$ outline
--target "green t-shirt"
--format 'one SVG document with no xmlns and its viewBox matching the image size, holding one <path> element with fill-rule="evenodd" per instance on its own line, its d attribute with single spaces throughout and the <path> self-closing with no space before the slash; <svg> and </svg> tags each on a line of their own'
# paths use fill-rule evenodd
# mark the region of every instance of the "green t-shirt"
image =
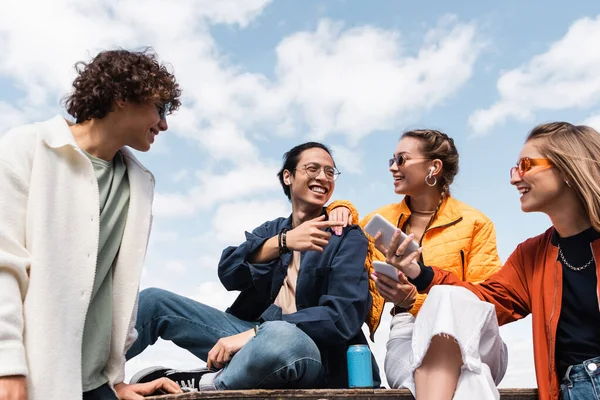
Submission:
<svg viewBox="0 0 600 400">
<path fill-rule="evenodd" d="M 100 229 L 98 253 L 93 289 L 90 302 L 85 321 L 82 350 L 82 375 L 83 391 L 90 391 L 108 382 L 105 371 L 110 349 L 112 326 L 112 269 L 119 250 L 126 222 L 130 197 L 130 190 L 125 161 L 121 153 L 119 151 L 110 163 L 87 154 L 93 165 L 98 184 L 100 202 L 99 206 L 100 214 Z"/>
</svg>

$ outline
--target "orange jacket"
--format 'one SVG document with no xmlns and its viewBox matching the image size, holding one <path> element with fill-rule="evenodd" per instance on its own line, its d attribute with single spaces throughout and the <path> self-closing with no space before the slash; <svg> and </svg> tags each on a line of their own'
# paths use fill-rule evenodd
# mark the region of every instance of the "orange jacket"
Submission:
<svg viewBox="0 0 600 400">
<path fill-rule="evenodd" d="M 423 248 L 422 258 L 425 265 L 440 265 L 460 279 L 470 282 L 480 282 L 499 270 L 502 265 L 497 253 L 495 231 L 493 224 L 485 215 L 473 208 L 451 197 L 447 197 L 442 204 L 430 228 L 425 231 L 421 240 Z M 378 213 L 395 226 L 403 227 L 411 213 L 405 199 L 400 203 L 396 203 L 384 206 L 363 218 L 360 222 L 361 228 L 365 226 L 374 214 Z M 366 321 L 370 329 L 371 339 L 379 325 L 385 301 L 376 288 L 374 281 L 370 280 L 370 290 L 373 300 L 372 309 Z M 385 257 L 373 246 L 373 238 L 368 235 L 369 241 L 369 254 L 376 260 L 385 261 Z M 413 307 L 410 311 L 413 315 L 417 314 L 426 296 L 425 294 L 419 294 Z M 328 206 L 328 210 L 341 206 L 348 206 L 353 213 L 353 218 L 358 217 L 349 202 L 337 201 Z M 372 262 L 365 262 L 370 275 L 373 271 Z"/>
<path fill-rule="evenodd" d="M 543 234 L 520 243 L 500 271 L 483 282 L 476 285 L 463 282 L 448 272 L 434 267 L 434 275 L 432 283 L 426 288 L 425 293 L 435 284 L 448 284 L 464 286 L 483 300 L 495 305 L 498 320 L 501 325 L 523 318 L 531 313 L 532 317 L 533 345 L 537 385 L 540 399 L 558 399 L 560 387 L 557 375 L 555 355 L 556 333 L 562 305 L 562 264 L 558 261 L 557 236 L 553 227 Z M 596 274 L 600 277 L 600 238 L 592 243 L 592 249 L 596 266 Z M 600 294 L 600 278 L 596 292 Z"/>
</svg>

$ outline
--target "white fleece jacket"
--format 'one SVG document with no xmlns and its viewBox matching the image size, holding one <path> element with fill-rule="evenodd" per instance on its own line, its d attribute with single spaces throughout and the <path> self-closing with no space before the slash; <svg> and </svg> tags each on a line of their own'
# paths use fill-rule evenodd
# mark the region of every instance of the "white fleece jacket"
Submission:
<svg viewBox="0 0 600 400">
<path fill-rule="evenodd" d="M 99 194 L 92 164 L 77 146 L 66 121 L 60 115 L 48 121 L 20 127 L 10 131 L 0 139 L 0 376 L 27 375 L 29 400 L 82 399 L 81 367 L 82 335 L 95 275 L 99 236 Z M 135 158 L 129 150 L 124 148 L 131 193 L 128 215 L 121 246 L 113 273 L 113 324 L 110 354 L 106 372 L 111 385 L 124 381 L 125 352 L 136 338 L 135 321 L 140 278 L 152 222 L 151 208 L 155 178 Z"/>
</svg>

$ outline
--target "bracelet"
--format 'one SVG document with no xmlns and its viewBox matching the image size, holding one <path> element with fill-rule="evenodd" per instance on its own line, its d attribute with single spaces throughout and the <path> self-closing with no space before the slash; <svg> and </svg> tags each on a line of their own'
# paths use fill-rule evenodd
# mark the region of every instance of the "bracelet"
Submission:
<svg viewBox="0 0 600 400">
<path fill-rule="evenodd" d="M 278 237 L 278 242 L 279 254 L 280 256 L 284 254 L 289 253 L 290 251 L 286 244 L 286 232 L 289 230 L 286 228 L 284 228 L 279 232 Z"/>
<path fill-rule="evenodd" d="M 259 325 L 254 325 L 253 329 L 254 331 L 254 335 L 256 338 L 258 330 L 259 329 Z"/>
<path fill-rule="evenodd" d="M 284 229 L 282 233 L 282 246 L 284 250 L 286 253 L 290 252 L 289 248 L 287 246 L 286 237 L 287 229 Z"/>
<path fill-rule="evenodd" d="M 281 230 L 278 234 L 278 245 L 279 253 L 281 256 L 282 252 L 282 232 Z"/>
</svg>

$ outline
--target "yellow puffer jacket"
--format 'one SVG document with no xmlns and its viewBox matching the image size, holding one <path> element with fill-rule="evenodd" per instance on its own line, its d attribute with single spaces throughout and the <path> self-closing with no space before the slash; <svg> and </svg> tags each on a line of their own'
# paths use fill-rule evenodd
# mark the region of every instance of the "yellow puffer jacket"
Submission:
<svg viewBox="0 0 600 400">
<path fill-rule="evenodd" d="M 447 197 L 440 207 L 433 222 L 423 235 L 420 243 L 423 248 L 422 259 L 425 264 L 438 267 L 450 271 L 463 280 L 474 283 L 480 282 L 499 270 L 502 265 L 497 252 L 495 231 L 493 223 L 481 212 L 451 197 Z M 387 205 L 371 213 L 360 221 L 362 229 L 375 214 L 379 214 L 395 226 L 402 228 L 410 216 L 411 212 L 405 199 L 400 203 Z M 377 290 L 374 282 L 370 279 L 370 290 L 373 301 L 372 308 L 366 321 L 370 329 L 372 340 L 375 332 L 379 325 L 385 302 Z M 367 234 L 369 241 L 369 255 L 376 260 L 385 261 L 385 257 L 373 246 L 373 238 Z M 416 316 L 427 295 L 419 294 L 410 312 Z M 329 206 L 328 210 L 343 206 L 349 207 L 354 217 L 357 213 L 349 202 L 343 201 L 336 201 Z M 370 275 L 373 271 L 372 261 L 368 260 L 365 265 Z"/>
</svg>

